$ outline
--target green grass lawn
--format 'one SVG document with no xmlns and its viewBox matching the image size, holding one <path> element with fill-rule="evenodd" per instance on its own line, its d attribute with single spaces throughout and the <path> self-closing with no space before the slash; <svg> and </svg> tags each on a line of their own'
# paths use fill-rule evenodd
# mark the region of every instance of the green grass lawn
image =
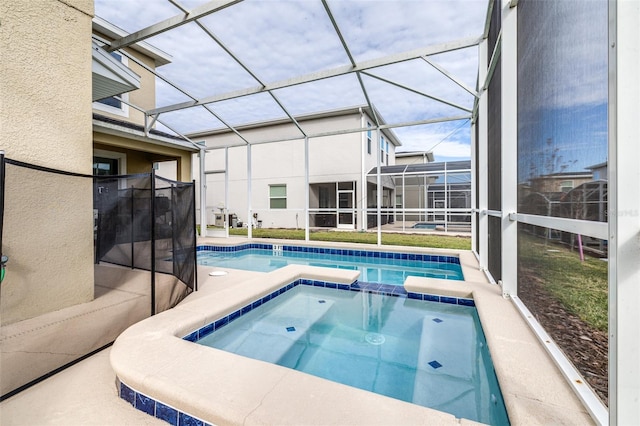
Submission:
<svg viewBox="0 0 640 426">
<path fill-rule="evenodd" d="M 519 260 L 521 266 L 534 273 L 546 290 L 565 306 L 569 311 L 575 314 L 588 324 L 597 329 L 606 332 L 608 323 L 608 263 L 586 253 L 585 260 L 581 262 L 577 248 L 572 251 L 567 247 L 556 244 L 545 244 L 544 239 L 520 235 Z"/>
<path fill-rule="evenodd" d="M 471 237 L 442 236 L 438 235 L 418 234 L 383 233 L 382 240 L 382 245 L 394 245 L 453 249 L 470 250 L 471 246 Z M 329 231 L 310 231 L 309 237 L 311 241 L 326 241 L 377 244 L 377 233 L 365 232 Z M 305 234 L 304 230 L 282 229 L 262 228 L 252 229 L 252 238 L 268 238 L 281 239 L 304 240 Z M 228 230 L 230 235 L 243 236 L 247 236 L 247 229 L 243 228 L 236 228 Z"/>
</svg>

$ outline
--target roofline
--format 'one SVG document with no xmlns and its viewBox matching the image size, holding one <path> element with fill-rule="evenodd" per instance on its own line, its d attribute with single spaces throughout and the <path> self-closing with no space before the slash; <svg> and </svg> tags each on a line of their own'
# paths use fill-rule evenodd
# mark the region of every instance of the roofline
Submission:
<svg viewBox="0 0 640 426">
<path fill-rule="evenodd" d="M 108 122 L 93 118 L 92 121 L 93 127 L 93 131 L 101 133 L 124 137 L 130 139 L 144 142 L 166 147 L 192 152 L 197 152 L 200 150 L 190 142 L 153 134 L 145 135 L 144 131 L 123 126 L 113 122 Z"/>
<path fill-rule="evenodd" d="M 430 162 L 435 162 L 435 158 L 433 152 L 434 151 L 407 151 L 403 152 L 398 152 L 395 154 L 396 158 L 399 157 L 409 157 L 416 156 L 426 157 L 429 163 Z"/>
<path fill-rule="evenodd" d="M 172 56 L 158 48 L 144 41 L 142 41 L 130 46 L 133 50 L 135 50 L 154 59 L 156 66 L 160 66 L 168 64 L 172 62 Z M 104 19 L 96 15 L 92 21 L 92 29 L 105 35 L 113 39 L 117 39 L 129 35 L 129 33 Z"/>
<path fill-rule="evenodd" d="M 297 122 L 301 122 L 325 118 L 337 117 L 346 115 L 355 114 L 367 113 L 367 115 L 372 116 L 372 112 L 368 105 L 359 105 L 348 107 L 335 109 L 293 116 Z M 262 127 L 268 127 L 286 124 L 294 124 L 287 116 L 279 119 L 258 121 L 232 127 L 238 131 L 255 129 Z M 226 127 L 217 128 L 184 134 L 190 139 L 195 139 L 208 136 L 226 134 L 233 131 Z M 382 131 L 395 146 L 401 146 L 402 143 L 391 129 L 382 129 Z M 381 124 L 386 124 L 386 123 L 376 108 L 375 112 Z"/>
</svg>

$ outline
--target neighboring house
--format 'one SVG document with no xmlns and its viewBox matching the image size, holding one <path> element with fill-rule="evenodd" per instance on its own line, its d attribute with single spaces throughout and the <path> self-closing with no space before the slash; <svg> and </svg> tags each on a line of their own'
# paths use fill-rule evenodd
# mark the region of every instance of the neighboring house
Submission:
<svg viewBox="0 0 640 426">
<path fill-rule="evenodd" d="M 582 184 L 593 180 L 592 172 L 560 172 L 551 174 L 543 175 L 536 177 L 531 180 L 531 190 L 535 192 L 546 193 L 552 193 L 557 192 L 566 193 Z"/>
<path fill-rule="evenodd" d="M 381 167 L 381 174 L 393 180 L 395 188 L 395 222 L 403 221 L 428 222 L 424 225 L 443 225 L 450 222 L 462 223 L 470 223 L 471 195 L 471 161 L 433 162 L 434 158 L 432 152 L 407 152 L 396 154 L 396 165 Z"/>
<path fill-rule="evenodd" d="M 246 143 L 228 129 L 206 131 L 187 135 L 192 141 L 205 141 L 208 150 L 205 163 L 207 212 L 207 223 L 214 224 L 226 207 L 228 215 L 236 215 L 239 222 L 256 226 L 280 228 L 304 228 L 306 196 L 309 201 L 310 227 L 357 229 L 367 229 L 366 208 L 376 208 L 377 192 L 376 178 L 368 174 L 377 167 L 379 154 L 382 167 L 395 164 L 395 149 L 402 144 L 390 129 L 381 130 L 378 138 L 371 112 L 368 107 L 353 107 L 294 118 L 309 137 L 308 166 L 309 189 L 305 184 L 305 144 L 300 132 L 290 120 L 263 122 L 235 128 L 246 140 L 252 142 L 248 156 Z M 383 180 L 383 206 L 392 207 L 393 182 Z M 251 162 L 251 186 L 247 183 L 248 157 L 260 160 Z M 225 168 L 229 188 L 225 193 Z M 222 226 L 224 221 L 218 219 L 217 224 Z M 376 215 L 370 212 L 369 220 Z M 247 193 L 251 194 L 249 206 Z"/>
<path fill-rule="evenodd" d="M 140 42 L 132 46 L 112 53 L 111 58 L 128 69 L 139 78 L 139 88 L 121 96 L 121 100 L 114 97 L 100 97 L 94 84 L 93 121 L 94 174 L 130 174 L 150 172 L 154 165 L 160 175 L 172 179 L 187 182 L 191 181 L 191 153 L 198 151 L 193 145 L 181 138 L 148 127 L 148 120 L 144 113 L 128 104 L 147 110 L 156 108 L 156 97 L 155 76 L 151 71 L 172 61 L 170 56 L 146 42 Z M 114 39 L 128 35 L 128 33 L 99 17 L 95 17 L 92 22 L 94 46 L 100 46 Z"/>
</svg>

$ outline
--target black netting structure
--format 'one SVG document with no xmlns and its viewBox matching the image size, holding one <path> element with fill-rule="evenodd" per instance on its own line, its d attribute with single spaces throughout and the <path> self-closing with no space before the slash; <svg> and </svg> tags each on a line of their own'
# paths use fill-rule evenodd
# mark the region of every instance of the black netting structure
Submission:
<svg viewBox="0 0 640 426">
<path fill-rule="evenodd" d="M 108 263 L 173 275 L 184 284 L 185 288 L 176 288 L 161 296 L 155 293 L 155 277 L 152 273 L 152 299 L 156 299 L 151 313 L 173 305 L 173 301 L 178 301 L 197 287 L 196 280 L 195 184 L 179 182 L 157 177 L 154 173 L 117 176 L 94 176 L 94 216 L 96 221 L 95 242 L 95 255 L 96 263 Z"/>
</svg>

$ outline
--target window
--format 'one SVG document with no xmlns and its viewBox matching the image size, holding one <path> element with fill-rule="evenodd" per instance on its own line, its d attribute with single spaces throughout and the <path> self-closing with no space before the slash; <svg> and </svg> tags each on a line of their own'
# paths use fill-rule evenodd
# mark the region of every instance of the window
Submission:
<svg viewBox="0 0 640 426">
<path fill-rule="evenodd" d="M 286 185 L 269 185 L 270 209 L 287 209 L 286 190 Z"/>
<path fill-rule="evenodd" d="M 118 175 L 118 159 L 114 158 L 107 158 L 94 156 L 93 161 L 93 176 L 103 176 Z"/>
<path fill-rule="evenodd" d="M 380 154 L 381 164 L 385 164 L 385 150 L 386 142 L 384 136 L 381 136 L 380 139 L 380 149 L 381 153 Z"/>
<path fill-rule="evenodd" d="M 574 182 L 575 181 L 571 180 L 560 181 L 560 192 L 569 192 L 574 186 Z"/>
<path fill-rule="evenodd" d="M 367 153 L 370 154 L 371 154 L 372 142 L 372 134 L 371 130 L 367 130 Z M 368 121 L 367 124 L 368 129 L 371 125 Z"/>
<path fill-rule="evenodd" d="M 115 97 L 106 98 L 94 101 L 93 108 L 101 111 L 110 113 L 126 117 L 128 117 L 128 105 L 124 103 L 120 100 Z M 115 52 L 111 52 L 111 56 L 118 60 L 123 64 L 128 65 L 128 59 L 121 54 Z M 128 92 L 120 95 L 118 96 L 125 101 L 128 101 Z"/>
</svg>

